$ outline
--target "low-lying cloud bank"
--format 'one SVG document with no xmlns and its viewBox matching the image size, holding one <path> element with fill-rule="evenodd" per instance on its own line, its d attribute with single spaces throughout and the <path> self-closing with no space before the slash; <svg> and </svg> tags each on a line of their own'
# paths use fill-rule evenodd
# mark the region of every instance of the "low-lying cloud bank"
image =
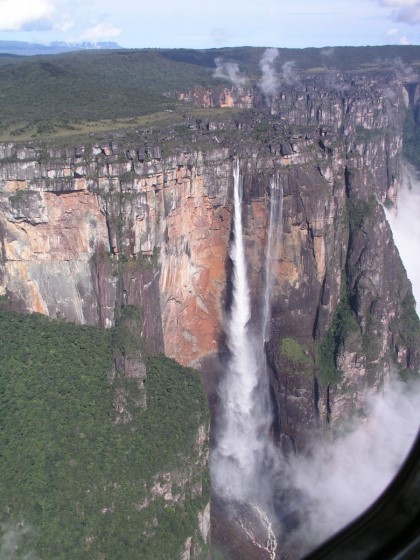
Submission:
<svg viewBox="0 0 420 560">
<path fill-rule="evenodd" d="M 419 427 L 420 381 L 404 383 L 395 376 L 388 381 L 379 393 L 369 398 L 363 417 L 354 418 L 341 428 L 341 433 L 332 441 L 316 442 L 309 457 L 294 457 L 287 463 L 286 478 L 290 487 L 298 489 L 300 497 L 301 523 L 291 537 L 292 543 L 299 543 L 302 554 L 314 548 L 365 511 L 380 495 L 393 479 L 401 467 L 413 444 Z"/>
<path fill-rule="evenodd" d="M 409 278 L 412 283 L 413 292 L 417 305 L 417 313 L 420 314 L 420 269 L 418 261 L 420 252 L 420 180 L 419 173 L 411 166 L 406 163 L 403 169 L 402 186 L 398 193 L 396 207 L 386 211 L 387 218 L 392 230 L 395 243 L 398 249 Z"/>
<path fill-rule="evenodd" d="M 360 515 L 378 498 L 399 471 L 413 444 L 420 426 L 420 378 L 404 384 L 396 374 L 385 382 L 384 387 L 378 393 L 369 397 L 363 415 L 359 415 L 342 425 L 337 437 L 327 442 L 315 443 L 309 458 L 292 457 L 288 463 L 284 476 L 289 486 L 298 490 L 302 512 L 300 525 L 291 536 L 292 541 L 300 544 L 302 553 L 309 551 Z M 420 177 L 413 167 L 404 164 L 402 185 L 398 193 L 396 207 L 386 211 L 387 217 L 393 232 L 393 237 L 412 285 L 418 313 L 420 309 L 420 270 L 418 266 L 418 256 L 420 249 Z"/>
</svg>

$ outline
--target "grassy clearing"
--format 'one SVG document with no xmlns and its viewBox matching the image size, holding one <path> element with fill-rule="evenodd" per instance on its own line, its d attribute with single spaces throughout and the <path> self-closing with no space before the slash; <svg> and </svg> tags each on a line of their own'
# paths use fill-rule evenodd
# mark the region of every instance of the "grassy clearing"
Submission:
<svg viewBox="0 0 420 560">
<path fill-rule="evenodd" d="M 184 125 L 189 120 L 201 119 L 214 120 L 222 119 L 239 113 L 243 110 L 236 108 L 193 108 L 184 104 L 178 104 L 175 109 L 166 110 L 148 114 L 127 118 L 104 119 L 69 122 L 65 123 L 59 121 L 51 122 L 46 126 L 42 127 L 20 123 L 0 129 L 0 141 L 9 142 L 29 142 L 49 139 L 56 140 L 64 139 L 68 140 L 75 139 L 79 141 L 85 141 L 90 137 L 101 134 L 120 132 L 129 134 L 137 129 L 154 128 L 161 128 L 179 125 Z"/>
</svg>

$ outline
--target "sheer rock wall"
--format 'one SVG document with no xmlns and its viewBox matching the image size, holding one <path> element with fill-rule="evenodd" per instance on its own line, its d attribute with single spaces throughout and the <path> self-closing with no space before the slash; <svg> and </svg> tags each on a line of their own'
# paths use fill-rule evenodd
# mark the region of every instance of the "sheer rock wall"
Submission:
<svg viewBox="0 0 420 560">
<path fill-rule="evenodd" d="M 168 148 L 164 141 L 149 141 L 140 131 L 136 140 L 121 134 L 105 141 L 92 139 L 82 145 L 0 144 L 0 234 L 1 242 L 0 283 L 5 305 L 28 312 L 35 311 L 83 323 L 111 327 L 123 306 L 134 305 L 141 309 L 141 334 L 154 351 L 162 351 L 184 364 L 201 367 L 209 378 L 224 349 L 223 319 L 230 303 L 230 275 L 229 244 L 232 215 L 232 158 L 239 158 L 244 182 L 244 218 L 246 246 L 255 319 L 260 317 L 266 255 L 270 180 L 274 177 L 283 194 L 282 234 L 273 263 L 275 275 L 272 298 L 271 336 L 267 344 L 276 416 L 274 428 L 285 447 L 300 447 L 304 429 L 331 422 L 362 402 L 365 385 L 377 386 L 396 363 L 401 369 L 418 369 L 418 346 L 400 332 L 411 288 L 393 243 L 381 204 L 394 202 L 399 182 L 405 96 L 402 82 L 390 76 L 309 77 L 283 89 L 278 97 L 267 99 L 257 90 L 227 90 L 181 94 L 197 104 L 254 107 L 222 118 L 185 122 L 176 148 Z M 317 357 L 343 304 L 349 305 L 352 325 L 335 344 L 333 360 L 342 377 L 327 380 Z M 294 339 L 306 351 L 306 363 L 291 360 L 281 352 L 281 340 Z"/>
</svg>

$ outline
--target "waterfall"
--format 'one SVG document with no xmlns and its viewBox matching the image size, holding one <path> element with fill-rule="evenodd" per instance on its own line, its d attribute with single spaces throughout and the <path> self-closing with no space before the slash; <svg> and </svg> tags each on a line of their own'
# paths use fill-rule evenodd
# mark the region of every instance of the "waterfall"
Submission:
<svg viewBox="0 0 420 560">
<path fill-rule="evenodd" d="M 269 330 L 271 314 L 271 296 L 273 284 L 273 272 L 272 268 L 273 260 L 278 256 L 278 245 L 280 241 L 282 233 L 282 219 L 283 197 L 282 189 L 279 188 L 275 176 L 270 180 L 270 211 L 268 228 L 267 247 L 265 269 L 265 283 L 263 309 L 262 325 L 263 343 L 267 342 L 270 334 Z"/>
<path fill-rule="evenodd" d="M 390 380 L 381 394 L 368 398 L 366 412 L 369 422 L 355 423 L 332 441 L 318 441 L 311 455 L 282 458 L 270 439 L 269 431 L 271 423 L 268 376 L 264 345 L 269 338 L 271 297 L 274 275 L 273 264 L 278 254 L 278 245 L 281 235 L 282 193 L 274 178 L 270 184 L 270 208 L 264 269 L 265 281 L 258 318 L 252 317 L 242 218 L 242 182 L 238 164 L 235 160 L 233 172 L 234 183 L 232 239 L 230 253 L 233 267 L 231 311 L 226 326 L 226 337 L 229 354 L 225 375 L 219 386 L 220 408 L 216 422 L 216 444 L 211 454 L 212 491 L 229 505 L 230 518 L 241 529 L 245 539 L 272 560 L 278 557 L 280 543 L 284 548 L 291 547 L 296 554 L 303 554 L 354 518 L 380 493 L 395 473 L 412 442 L 418 426 L 418 404 L 420 384 L 407 387 L 397 379 Z M 409 204 L 405 205 L 404 188 L 398 195 L 398 219 L 403 226 L 410 225 L 409 236 L 398 244 L 402 255 L 402 247 L 418 249 L 419 232 L 416 201 L 420 191 L 420 182 L 413 174 L 410 179 L 411 191 L 406 179 Z M 298 511 L 300 524 L 287 529 L 279 505 L 285 505 L 286 524 L 289 516 Z M 409 271 L 415 292 L 420 282 Z M 412 263 L 417 262 L 414 252 L 407 254 Z M 285 498 L 280 494 L 283 488 L 289 490 Z M 404 211 L 409 208 L 413 215 L 406 217 Z M 281 502 L 276 501 L 275 494 L 278 489 Z M 394 237 L 397 232 L 393 223 Z"/>
<path fill-rule="evenodd" d="M 248 280 L 242 217 L 242 181 L 239 170 L 239 162 L 235 160 L 233 171 L 234 185 L 233 238 L 229 252 L 233 267 L 233 279 L 232 304 L 229 319 L 226 327 L 227 343 L 230 355 L 225 374 L 219 388 L 221 410 L 218 416 L 217 428 L 217 443 L 211 457 L 212 482 L 214 491 L 224 499 L 251 502 L 261 502 L 263 480 L 260 475 L 266 467 L 267 459 L 271 455 L 272 445 L 269 439 L 270 424 L 272 420 L 269 397 L 269 388 L 264 347 L 264 340 L 268 336 L 269 307 L 272 280 L 271 252 L 276 244 L 275 235 L 275 223 L 279 219 L 281 205 L 276 184 L 272 180 L 270 191 L 272 195 L 265 275 L 266 286 L 263 295 L 263 319 L 262 332 L 255 333 L 251 319 L 251 301 Z"/>
</svg>

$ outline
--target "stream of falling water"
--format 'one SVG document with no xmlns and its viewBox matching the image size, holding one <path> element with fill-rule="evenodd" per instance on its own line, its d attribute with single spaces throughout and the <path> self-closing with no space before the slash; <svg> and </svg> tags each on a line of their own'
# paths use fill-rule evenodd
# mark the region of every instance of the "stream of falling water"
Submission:
<svg viewBox="0 0 420 560">
<path fill-rule="evenodd" d="M 271 296 L 273 284 L 273 260 L 275 260 L 278 254 L 278 247 L 282 234 L 282 222 L 283 194 L 277 183 L 276 178 L 272 177 L 270 184 L 270 210 L 268 230 L 267 249 L 266 256 L 264 301 L 262 326 L 263 324 L 263 343 L 267 342 L 270 334 L 271 302 Z"/>
<path fill-rule="evenodd" d="M 410 446 L 418 427 L 418 400 L 420 385 L 410 387 L 409 392 L 397 379 L 387 385 L 383 393 L 371 398 L 367 408 L 369 422 L 356 425 L 329 444 L 325 442 L 309 457 L 291 457 L 285 465 L 269 437 L 271 418 L 268 379 L 264 345 L 269 337 L 270 309 L 274 260 L 278 254 L 277 241 L 280 236 L 282 205 L 282 194 L 273 179 L 270 185 L 270 221 L 268 229 L 265 268 L 265 287 L 261 302 L 260 321 L 251 320 L 251 302 L 248 282 L 242 218 L 242 183 L 238 163 L 234 161 L 234 192 L 233 240 L 230 249 L 233 271 L 232 308 L 226 328 L 227 342 L 230 354 L 224 378 L 219 387 L 220 409 L 217 420 L 217 443 L 211 454 L 212 491 L 228 505 L 233 505 L 234 518 L 244 537 L 268 559 L 275 560 L 279 553 L 278 541 L 279 527 L 274 520 L 272 498 L 276 473 L 281 472 L 282 479 L 290 488 L 299 489 L 299 502 L 288 504 L 288 511 L 300 511 L 301 524 L 293 529 L 293 534 L 282 535 L 297 554 L 306 552 L 357 516 L 382 490 L 395 473 Z M 408 248 L 408 259 L 416 263 L 420 230 L 417 210 L 420 190 L 418 175 L 411 171 L 398 200 L 398 219 L 401 226 L 410 226 L 407 235 L 398 242 L 397 224 L 391 224 L 401 252 Z M 418 304 L 420 299 L 419 277 L 409 272 Z M 259 333 L 254 330 L 257 322 L 260 326 Z M 405 205 L 405 192 L 409 198 Z M 305 512 L 300 508 L 305 503 Z M 404 408 L 404 416 L 399 415 Z"/>
<path fill-rule="evenodd" d="M 239 171 L 239 163 L 235 160 L 233 169 L 234 183 L 234 216 L 233 231 L 234 237 L 229 250 L 233 265 L 233 283 L 232 306 L 227 328 L 227 342 L 230 353 L 230 358 L 225 376 L 220 386 L 221 414 L 219 414 L 217 444 L 212 454 L 212 475 L 213 487 L 217 494 L 227 499 L 250 502 L 255 496 L 255 476 L 260 470 L 262 460 L 271 418 L 268 399 L 268 382 L 265 375 L 261 375 L 261 367 L 264 361 L 263 348 L 252 331 L 251 322 L 251 305 L 246 263 L 242 219 L 242 182 Z"/>
<path fill-rule="evenodd" d="M 272 560 L 276 558 L 277 542 L 270 518 L 265 510 L 264 497 L 270 490 L 263 487 L 269 482 L 264 480 L 264 471 L 267 475 L 267 463 L 273 463 L 275 451 L 269 435 L 272 418 L 269 395 L 269 386 L 264 344 L 269 335 L 270 304 L 272 283 L 272 267 L 273 253 L 278 245 L 277 235 L 282 211 L 282 195 L 274 179 L 270 182 L 270 219 L 268 231 L 265 273 L 265 286 L 262 305 L 262 322 L 260 332 L 255 332 L 251 320 L 251 301 L 248 281 L 242 218 L 242 192 L 243 188 L 238 161 L 234 161 L 233 173 L 234 189 L 233 240 L 230 247 L 230 255 L 233 266 L 233 282 L 231 314 L 226 328 L 227 340 L 230 356 L 225 375 L 219 387 L 220 407 L 217 424 L 217 443 L 211 455 L 212 486 L 215 493 L 224 500 L 249 504 L 261 526 L 266 527 L 267 543 L 258 543 L 257 539 L 251 539 L 256 546 L 267 553 Z M 251 538 L 253 532 L 248 529 L 244 532 Z"/>
</svg>

